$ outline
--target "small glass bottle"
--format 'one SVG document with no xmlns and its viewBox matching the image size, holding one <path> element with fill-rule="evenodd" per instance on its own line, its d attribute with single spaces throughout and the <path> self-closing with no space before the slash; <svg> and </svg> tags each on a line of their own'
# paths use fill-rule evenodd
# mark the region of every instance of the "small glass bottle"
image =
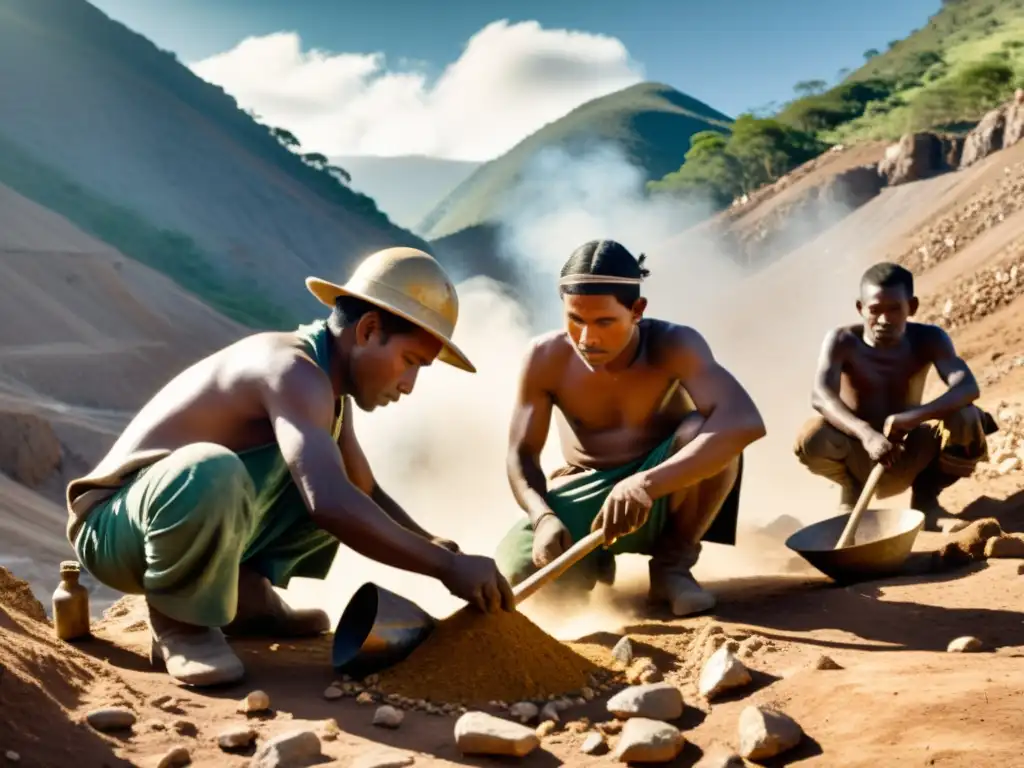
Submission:
<svg viewBox="0 0 1024 768">
<path fill-rule="evenodd" d="M 61 580 L 52 598 L 54 628 L 57 637 L 63 640 L 72 640 L 90 635 L 89 595 L 87 589 L 79 583 L 81 567 L 77 561 L 63 561 L 60 565 Z"/>
</svg>

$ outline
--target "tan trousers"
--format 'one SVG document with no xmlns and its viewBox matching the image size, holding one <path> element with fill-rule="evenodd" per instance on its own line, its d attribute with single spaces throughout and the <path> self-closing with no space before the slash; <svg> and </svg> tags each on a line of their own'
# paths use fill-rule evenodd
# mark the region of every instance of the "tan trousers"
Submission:
<svg viewBox="0 0 1024 768">
<path fill-rule="evenodd" d="M 978 462 L 988 460 L 988 448 L 980 410 L 972 404 L 939 421 L 929 421 L 911 431 L 904 440 L 904 451 L 897 463 L 881 477 L 876 492 L 878 499 L 900 494 L 910 488 L 922 471 L 935 461 L 940 472 L 950 477 L 961 478 L 970 476 Z M 871 472 L 873 465 L 861 443 L 828 423 L 819 415 L 804 424 L 796 440 L 794 451 L 799 460 L 814 474 L 831 479 L 855 497 Z"/>
</svg>

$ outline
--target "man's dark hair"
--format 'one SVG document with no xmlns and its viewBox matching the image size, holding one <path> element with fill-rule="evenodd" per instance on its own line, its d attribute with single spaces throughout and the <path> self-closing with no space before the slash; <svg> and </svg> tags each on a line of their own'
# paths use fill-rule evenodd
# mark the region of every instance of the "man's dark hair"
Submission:
<svg viewBox="0 0 1024 768">
<path fill-rule="evenodd" d="M 900 287 L 904 289 L 908 298 L 912 298 L 914 294 L 914 281 L 913 274 L 902 266 L 889 262 L 881 262 L 867 269 L 861 278 L 861 289 L 871 286 L 882 288 L 893 288 Z"/>
<path fill-rule="evenodd" d="M 332 315 L 332 319 L 339 329 L 354 325 L 368 312 L 376 311 L 380 318 L 382 337 L 385 344 L 391 335 L 411 334 L 419 327 L 407 320 L 361 299 L 350 296 L 339 296 L 336 300 Z"/>
<path fill-rule="evenodd" d="M 559 277 L 582 275 L 598 275 L 640 279 L 649 276 L 649 271 L 644 267 L 645 255 L 641 254 L 637 259 L 622 244 L 612 240 L 594 240 L 586 243 L 576 249 L 563 266 Z M 641 294 L 639 285 L 599 283 L 578 283 L 560 286 L 560 295 L 611 295 L 627 308 L 631 308 Z"/>
</svg>

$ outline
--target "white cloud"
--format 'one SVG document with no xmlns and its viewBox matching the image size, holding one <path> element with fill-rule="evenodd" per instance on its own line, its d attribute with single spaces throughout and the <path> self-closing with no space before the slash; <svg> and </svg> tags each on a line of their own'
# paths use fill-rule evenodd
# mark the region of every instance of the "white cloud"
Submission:
<svg viewBox="0 0 1024 768">
<path fill-rule="evenodd" d="M 280 32 L 263 37 L 247 38 L 232 49 L 190 65 L 195 74 L 225 89 L 245 108 L 255 110 L 265 122 L 291 130 L 301 141 L 304 149 L 332 156 L 351 154 L 395 155 L 420 154 L 453 159 L 488 160 L 506 151 L 524 137 L 583 103 L 644 80 L 642 67 L 630 57 L 623 43 L 612 37 L 559 29 L 544 29 L 534 21 L 511 24 L 503 20 L 489 24 L 470 38 L 460 58 L 451 64 L 431 83 L 421 68 L 391 69 L 383 53 L 361 54 L 303 50 L 300 36 L 294 32 Z"/>
</svg>

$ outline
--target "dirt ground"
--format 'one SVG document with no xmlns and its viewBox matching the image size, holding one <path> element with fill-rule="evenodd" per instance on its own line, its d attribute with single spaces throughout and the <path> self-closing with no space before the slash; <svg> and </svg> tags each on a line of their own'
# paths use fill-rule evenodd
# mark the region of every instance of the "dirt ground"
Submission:
<svg viewBox="0 0 1024 768">
<path fill-rule="evenodd" d="M 905 576 L 840 588 L 809 569 L 708 584 L 721 601 L 713 615 L 682 620 L 653 615 L 584 639 L 610 647 L 624 630 L 670 681 L 679 683 L 689 706 L 679 723 L 689 743 L 673 765 L 691 765 L 718 743 L 736 748 L 738 712 L 749 702 L 774 704 L 802 724 L 804 743 L 774 763 L 831 766 L 1024 766 L 1019 737 L 1024 670 L 1020 559 L 990 560 L 939 574 L 921 574 L 914 566 L 945 541 L 944 534 L 922 534 Z M 177 686 L 149 668 L 138 606 L 95 624 L 95 639 L 71 645 L 55 641 L 48 625 L 18 612 L 26 603 L 0 588 L 0 759 L 24 766 L 86 766 L 155 765 L 171 747 L 186 746 L 195 765 L 247 765 L 248 754 L 228 755 L 215 744 L 218 732 L 247 718 L 235 711 L 238 698 L 258 688 L 270 694 L 272 712 L 248 720 L 260 740 L 299 727 L 326 734 L 328 717 L 341 728 L 336 739 L 322 741 L 324 761 L 344 766 L 383 748 L 412 755 L 415 765 L 501 765 L 507 762 L 464 759 L 455 749 L 450 717 L 411 711 L 396 731 L 372 726 L 374 708 L 348 697 L 328 702 L 321 693 L 335 678 L 329 664 L 330 638 L 298 643 L 238 642 L 249 676 L 244 683 L 219 691 L 194 692 Z M 1024 145 L 994 156 L 965 172 L 887 191 L 836 227 L 832 237 L 845 237 L 851 228 L 884 236 L 885 251 L 896 257 L 914 246 L 916 235 L 997 185 Z M 1024 299 L 1014 298 L 953 331 L 954 339 L 984 385 L 982 405 L 997 414 L 1024 408 Z M 21 353 L 33 364 L 15 368 L 17 340 L 5 337 L 0 354 L 0 396 L 21 405 L 11 411 L 45 412 L 63 446 L 78 445 L 84 461 L 90 434 L 116 432 L 121 414 L 104 401 L 104 381 L 97 371 L 96 403 L 71 409 L 58 407 L 60 392 L 41 392 L 39 348 Z M 34 488 L 8 479 L 0 493 L 0 529 L 17 544 L 17 555 L 30 565 L 46 563 L 38 577 L 49 593 L 54 560 L 67 555 L 59 535 L 63 512 L 45 483 L 60 487 L 60 472 Z M 993 465 L 946 491 L 942 501 L 965 519 L 996 517 L 1007 531 L 1024 531 L 1024 475 L 1018 465 L 1002 473 Z M 763 646 L 744 661 L 756 672 L 753 686 L 708 708 L 692 688 L 714 624 L 730 637 L 759 636 Z M 1024 219 L 1010 215 L 922 276 L 920 289 L 937 301 L 955 285 L 1003 257 L 1006 246 L 1024 239 Z M 520 762 L 525 766 L 607 764 L 611 758 L 581 755 L 582 735 L 564 727 L 543 740 L 542 747 Z M 131 709 L 138 719 L 132 730 L 119 737 L 98 734 L 81 720 L 93 708 L 117 705 Z M 562 720 L 606 720 L 603 698 L 566 711 Z M 626 585 L 614 595 L 624 615 L 638 610 L 643 584 Z M 979 637 L 985 650 L 972 654 L 946 653 L 948 642 L 965 634 Z M 177 337 L 169 331 L 152 331 L 131 343 L 157 343 L 168 348 Z M 80 342 L 100 346 L 100 338 L 127 333 L 103 330 Z M 151 370 L 138 382 L 118 381 L 116 386 L 152 387 Z M 842 669 L 817 669 L 820 655 L 828 654 Z M 16 575 L 25 574 L 18 559 L 7 560 Z M 230 338 L 231 326 L 219 323 L 220 338 Z"/>
</svg>

